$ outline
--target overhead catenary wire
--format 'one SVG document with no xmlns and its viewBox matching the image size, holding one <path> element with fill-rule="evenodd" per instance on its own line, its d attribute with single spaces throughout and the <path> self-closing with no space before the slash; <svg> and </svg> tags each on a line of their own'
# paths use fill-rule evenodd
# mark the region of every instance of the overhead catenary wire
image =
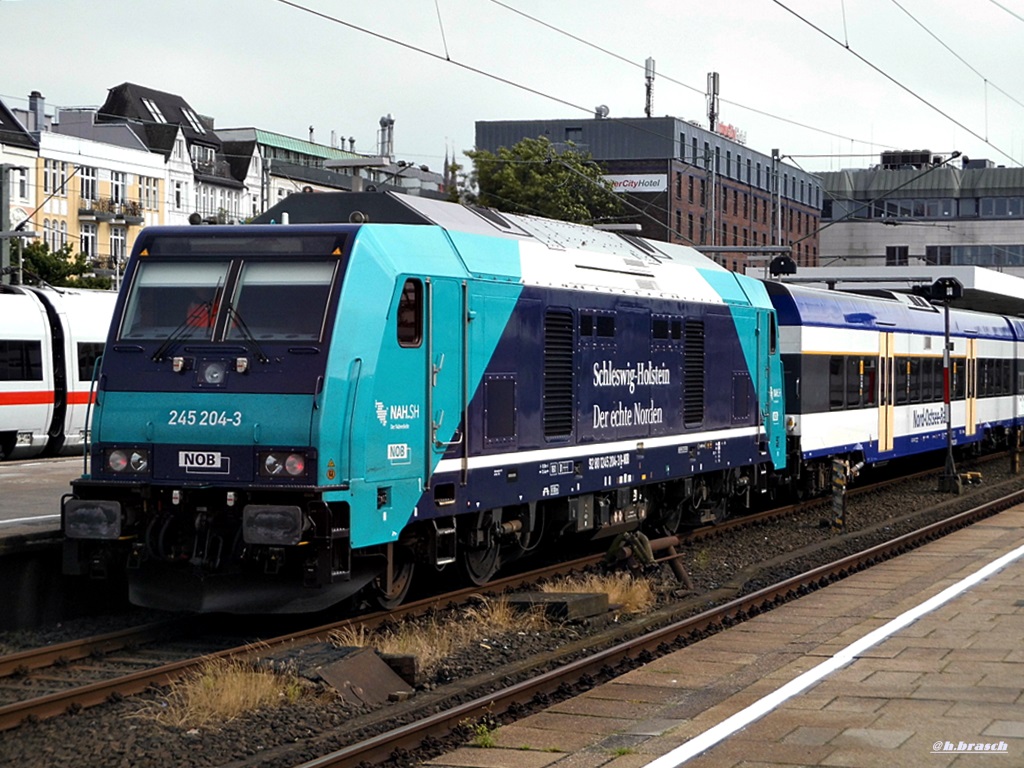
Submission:
<svg viewBox="0 0 1024 768">
<path fill-rule="evenodd" d="M 310 14 L 320 18 L 420 54 L 452 65 L 467 71 L 582 112 L 591 113 L 591 108 L 480 68 L 412 44 L 303 5 L 293 0 L 275 0 L 279 3 Z M 775 119 L 780 119 L 791 124 L 814 131 L 818 131 L 848 141 L 886 146 L 880 142 L 860 140 L 827 131 L 774 115 L 764 111 L 723 100 L 731 104 L 761 115 Z M 613 117 L 604 119 L 614 122 L 621 122 L 635 130 L 661 136 L 647 129 L 642 124 L 622 122 Z M 601 48 L 599 49 L 634 66 L 644 67 Z M 694 89 L 694 87 L 670 78 L 664 78 L 687 88 Z M 574 38 L 591 45 L 580 38 Z"/>
<path fill-rule="evenodd" d="M 843 48 L 871 69 L 923 104 L 993 149 L 1016 164 L 1021 165 L 1020 161 L 945 111 L 925 98 L 856 51 L 839 40 L 829 33 L 789 7 L 780 0 L 771 0 L 778 6 L 829 40 Z"/>
<path fill-rule="evenodd" d="M 994 83 L 949 46 L 918 19 L 897 0 L 889 0 L 902 11 L 922 29 L 976 75 L 983 80 L 986 87 L 991 87 L 998 91 L 1019 106 L 1024 107 L 1024 103 L 1020 101 Z"/>
<path fill-rule="evenodd" d="M 995 0 L 989 0 L 993 4 L 1018 20 L 1024 22 L 1024 18 L 1015 12 L 1011 10 Z"/>
<path fill-rule="evenodd" d="M 548 29 L 636 68 L 645 69 L 646 63 L 637 62 L 567 31 L 507 4 L 501 0 L 490 0 L 490 2 Z M 775 120 L 846 141 L 871 145 L 888 146 L 878 141 L 858 139 L 807 124 L 725 98 L 719 98 L 720 102 Z M 689 84 L 659 72 L 657 77 L 704 96 L 705 90 Z"/>
</svg>

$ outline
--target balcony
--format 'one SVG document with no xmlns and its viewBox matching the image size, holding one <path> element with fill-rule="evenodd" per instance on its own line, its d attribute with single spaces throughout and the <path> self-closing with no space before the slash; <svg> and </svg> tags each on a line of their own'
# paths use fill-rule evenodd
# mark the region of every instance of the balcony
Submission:
<svg viewBox="0 0 1024 768">
<path fill-rule="evenodd" d="M 137 201 L 117 201 L 111 198 L 100 198 L 95 200 L 82 199 L 79 208 L 79 219 L 89 221 L 123 223 L 127 225 L 141 225 L 144 220 L 142 205 Z"/>
</svg>

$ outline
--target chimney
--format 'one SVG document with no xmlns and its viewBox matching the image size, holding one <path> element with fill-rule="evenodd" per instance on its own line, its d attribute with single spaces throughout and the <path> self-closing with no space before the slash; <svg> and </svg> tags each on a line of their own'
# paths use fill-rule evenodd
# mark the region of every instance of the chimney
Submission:
<svg viewBox="0 0 1024 768">
<path fill-rule="evenodd" d="M 354 152 L 355 142 L 356 141 L 355 137 L 350 137 L 348 138 L 349 146 L 349 150 L 350 152 Z"/>
<path fill-rule="evenodd" d="M 314 142 L 314 128 L 311 124 L 311 126 L 309 126 L 309 142 L 312 143 Z"/>
<path fill-rule="evenodd" d="M 45 127 L 45 99 L 39 91 L 32 91 L 29 96 L 29 112 L 32 117 L 32 125 L 28 126 L 30 131 L 43 131 Z"/>
</svg>

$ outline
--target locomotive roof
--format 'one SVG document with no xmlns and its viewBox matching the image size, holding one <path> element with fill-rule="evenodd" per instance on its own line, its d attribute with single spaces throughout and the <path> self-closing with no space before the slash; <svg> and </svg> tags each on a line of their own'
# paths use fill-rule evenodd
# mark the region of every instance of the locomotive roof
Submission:
<svg viewBox="0 0 1024 768">
<path fill-rule="evenodd" d="M 599 251 L 633 258 L 646 266 L 671 261 L 705 269 L 727 271 L 715 262 L 691 248 L 598 229 L 585 225 L 537 217 L 504 213 L 491 209 L 390 192 L 374 193 L 302 193 L 289 196 L 253 220 L 254 224 L 281 223 L 285 213 L 290 224 L 319 223 L 389 223 L 435 225 L 449 231 L 521 239 L 532 238 L 555 250 L 578 250 Z"/>
<path fill-rule="evenodd" d="M 375 193 L 308 193 L 289 196 L 253 221 L 257 225 L 288 221 L 289 225 L 344 223 L 367 225 L 392 224 L 431 225 L 443 229 L 461 254 L 467 269 L 478 276 L 521 280 L 526 283 L 673 299 L 747 306 L 769 306 L 760 281 L 729 271 L 692 248 L 599 229 L 590 226 L 532 216 L 509 214 L 485 208 L 387 192 Z M 501 264 L 479 245 L 478 236 L 517 241 L 519 258 L 513 271 L 503 272 Z M 551 258 L 562 252 L 569 258 Z"/>
</svg>

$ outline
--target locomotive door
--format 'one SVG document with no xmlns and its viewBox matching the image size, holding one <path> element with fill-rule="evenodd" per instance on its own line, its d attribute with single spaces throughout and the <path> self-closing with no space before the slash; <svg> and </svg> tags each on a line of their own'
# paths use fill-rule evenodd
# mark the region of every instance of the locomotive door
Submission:
<svg viewBox="0 0 1024 768">
<path fill-rule="evenodd" d="M 878 385 L 878 453 L 890 452 L 894 450 L 894 373 L 895 333 L 880 333 L 879 365 L 877 369 Z"/>
<path fill-rule="evenodd" d="M 427 280 L 427 419 L 427 432 L 428 482 L 438 461 L 443 457 L 462 459 L 462 481 L 465 482 L 466 464 L 466 443 L 465 426 L 467 422 L 468 391 L 468 344 L 465 325 L 468 314 L 468 290 L 464 281 L 441 278 Z"/>
<path fill-rule="evenodd" d="M 966 362 L 965 417 L 965 435 L 972 436 L 976 433 L 977 413 L 977 382 L 978 378 L 977 363 L 977 340 L 969 337 L 966 341 Z"/>
</svg>

